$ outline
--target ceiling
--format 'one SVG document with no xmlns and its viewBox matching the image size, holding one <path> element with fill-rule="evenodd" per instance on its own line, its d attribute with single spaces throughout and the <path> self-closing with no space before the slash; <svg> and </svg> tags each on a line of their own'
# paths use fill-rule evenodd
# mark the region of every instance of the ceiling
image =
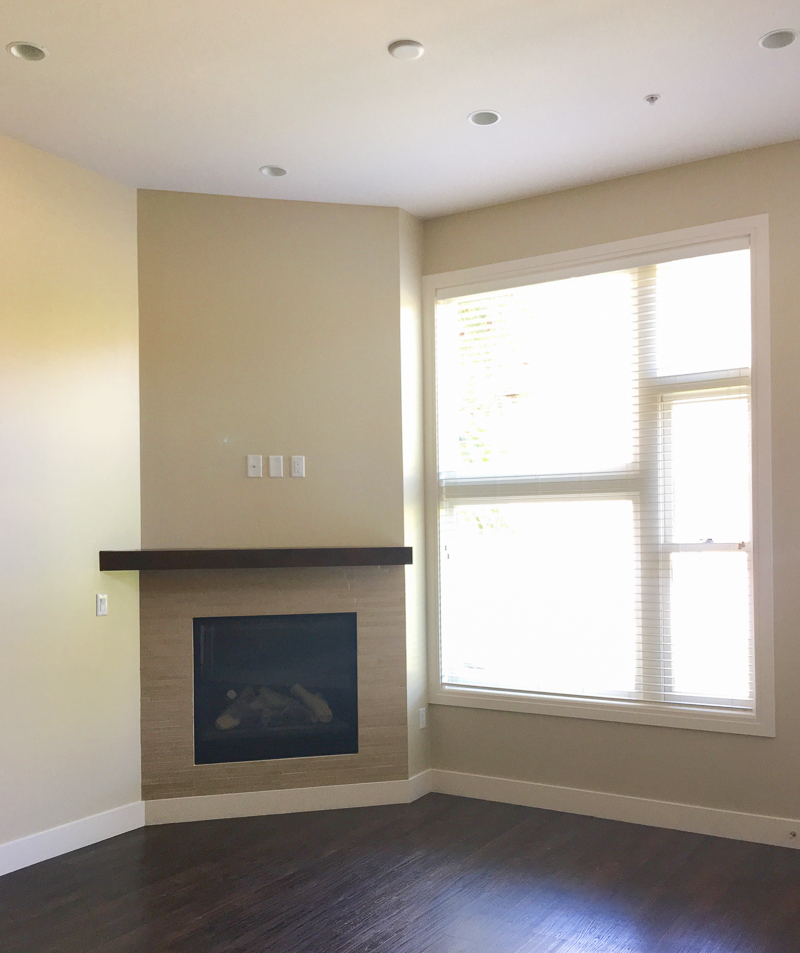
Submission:
<svg viewBox="0 0 800 953">
<path fill-rule="evenodd" d="M 4 0 L 0 16 L 0 47 L 19 39 L 44 45 L 50 56 L 36 64 L 0 54 L 0 131 L 136 187 L 319 201 L 398 206 L 427 217 L 800 137 L 800 40 L 782 50 L 762 50 L 757 39 L 769 30 L 800 27 L 800 0 L 284 0 Z M 386 52 L 389 42 L 406 36 L 423 42 L 426 52 L 418 61 L 398 61 Z M 471 111 L 489 108 L 501 112 L 502 122 L 479 128 L 466 121 Z M 259 166 L 276 163 L 289 171 L 282 179 L 260 175 Z M 651 92 L 662 96 L 653 107 L 643 100 Z"/>
</svg>

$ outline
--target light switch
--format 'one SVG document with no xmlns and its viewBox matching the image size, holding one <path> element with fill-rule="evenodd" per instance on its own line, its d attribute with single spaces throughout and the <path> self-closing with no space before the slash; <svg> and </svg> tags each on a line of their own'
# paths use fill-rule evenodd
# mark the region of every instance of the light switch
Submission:
<svg viewBox="0 0 800 953">
<path fill-rule="evenodd" d="M 108 616 L 108 598 L 107 594 L 96 594 L 96 616 Z"/>
<path fill-rule="evenodd" d="M 262 455 L 247 455 L 247 476 L 259 478 L 262 477 Z"/>
<path fill-rule="evenodd" d="M 291 477 L 305 477 L 305 456 L 291 456 Z"/>
<path fill-rule="evenodd" d="M 273 478 L 282 478 L 284 474 L 283 471 L 283 455 L 270 455 L 268 459 L 269 463 L 269 476 Z"/>
<path fill-rule="evenodd" d="M 426 706 L 419 709 L 419 729 L 426 729 L 427 719 L 427 710 Z"/>
</svg>

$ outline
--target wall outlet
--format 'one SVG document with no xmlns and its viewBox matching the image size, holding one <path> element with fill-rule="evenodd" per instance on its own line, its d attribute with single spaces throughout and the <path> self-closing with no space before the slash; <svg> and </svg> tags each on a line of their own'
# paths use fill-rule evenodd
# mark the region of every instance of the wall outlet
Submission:
<svg viewBox="0 0 800 953">
<path fill-rule="evenodd" d="M 108 598 L 107 594 L 96 594 L 96 616 L 108 616 Z"/>
<path fill-rule="evenodd" d="M 305 477 L 305 456 L 291 456 L 291 477 Z"/>
<path fill-rule="evenodd" d="M 427 707 L 423 707 L 419 709 L 419 729 L 426 729 L 427 719 Z"/>
</svg>

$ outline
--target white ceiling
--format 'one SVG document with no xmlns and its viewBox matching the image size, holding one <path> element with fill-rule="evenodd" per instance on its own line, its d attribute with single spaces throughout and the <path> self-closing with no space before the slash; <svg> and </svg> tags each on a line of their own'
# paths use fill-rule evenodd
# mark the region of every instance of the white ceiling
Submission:
<svg viewBox="0 0 800 953">
<path fill-rule="evenodd" d="M 759 36 L 775 28 L 800 28 L 800 0 L 251 0 L 4 0 L 0 16 L 0 45 L 23 39 L 46 46 L 50 56 L 37 64 L 0 54 L 0 131 L 137 187 L 321 201 L 399 206 L 426 217 L 800 137 L 800 42 L 773 52 L 758 47 Z M 418 61 L 396 61 L 385 52 L 389 42 L 406 36 L 423 42 L 426 52 Z M 491 127 L 474 127 L 465 119 L 472 110 L 498 109 L 503 121 Z M 266 178 L 257 170 L 267 163 L 286 167 L 284 178 Z M 642 100 L 653 91 L 663 97 L 654 107 Z"/>
</svg>

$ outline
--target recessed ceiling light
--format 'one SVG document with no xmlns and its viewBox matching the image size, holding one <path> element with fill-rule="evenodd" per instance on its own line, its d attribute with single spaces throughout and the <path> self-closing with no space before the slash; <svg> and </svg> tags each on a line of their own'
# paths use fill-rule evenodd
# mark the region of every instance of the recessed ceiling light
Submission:
<svg viewBox="0 0 800 953">
<path fill-rule="evenodd" d="M 654 105 L 661 98 L 660 94 L 652 93 L 644 97 L 644 101 L 650 105 Z"/>
<path fill-rule="evenodd" d="M 6 48 L 9 53 L 15 57 L 29 61 L 39 61 L 44 59 L 47 55 L 47 51 L 42 47 L 26 41 L 15 41 L 8 44 Z"/>
<path fill-rule="evenodd" d="M 416 59 L 422 56 L 424 52 L 424 48 L 422 44 L 417 41 L 406 39 L 401 39 L 393 42 L 388 46 L 388 51 L 393 57 L 403 60 L 411 60 Z"/>
<path fill-rule="evenodd" d="M 501 117 L 499 113 L 493 110 L 479 110 L 470 114 L 468 118 L 471 123 L 480 126 L 485 126 L 497 123 Z"/>
<path fill-rule="evenodd" d="M 759 41 L 760 46 L 767 49 L 776 49 L 785 47 L 794 42 L 797 37 L 797 32 L 790 29 L 780 29 L 768 33 L 761 37 Z"/>
<path fill-rule="evenodd" d="M 266 165 L 260 168 L 260 172 L 265 175 L 274 177 L 278 177 L 286 175 L 286 171 L 284 168 L 274 165 Z"/>
</svg>

